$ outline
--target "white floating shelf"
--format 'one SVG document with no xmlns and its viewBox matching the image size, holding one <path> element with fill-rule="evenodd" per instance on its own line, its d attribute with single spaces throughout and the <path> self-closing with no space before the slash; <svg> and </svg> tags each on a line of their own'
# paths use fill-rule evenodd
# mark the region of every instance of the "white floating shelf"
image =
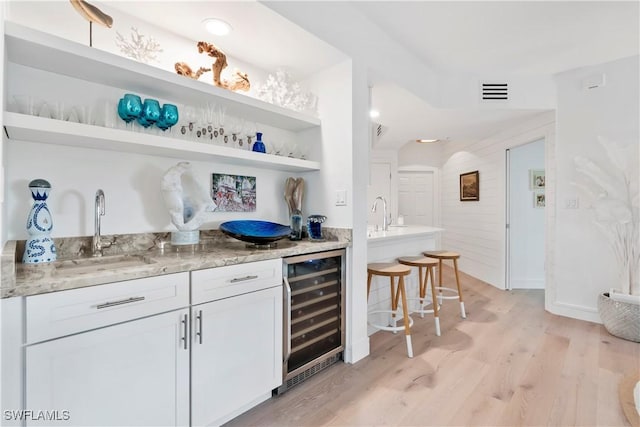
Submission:
<svg viewBox="0 0 640 427">
<path fill-rule="evenodd" d="M 9 139 L 59 145 L 160 156 L 195 161 L 222 161 L 226 163 L 294 172 L 315 171 L 321 169 L 318 162 L 242 150 L 162 136 L 102 127 L 38 117 L 4 111 L 4 129 Z"/>
<path fill-rule="evenodd" d="M 320 126 L 320 122 L 318 118 L 274 105 L 266 102 L 195 80 L 104 51 L 86 46 L 11 22 L 5 22 L 5 50 L 8 61 L 30 67 L 122 89 L 129 92 L 140 93 L 188 105 L 201 105 L 209 101 L 225 107 L 230 115 L 287 130 L 298 131 Z"/>
</svg>

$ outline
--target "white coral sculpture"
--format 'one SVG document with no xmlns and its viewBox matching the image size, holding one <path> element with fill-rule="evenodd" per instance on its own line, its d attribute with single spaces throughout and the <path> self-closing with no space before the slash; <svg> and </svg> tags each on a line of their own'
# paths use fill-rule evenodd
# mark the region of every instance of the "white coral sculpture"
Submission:
<svg viewBox="0 0 640 427">
<path fill-rule="evenodd" d="M 172 222 L 179 231 L 190 231 L 197 230 L 206 220 L 208 213 L 213 212 L 217 206 L 213 201 L 206 190 L 201 186 L 193 173 L 189 162 L 180 162 L 168 170 L 163 177 L 161 184 L 161 191 Z"/>
<path fill-rule="evenodd" d="M 317 102 L 317 98 L 313 93 L 307 92 L 303 92 L 301 86 L 298 82 L 294 82 L 290 74 L 282 69 L 278 69 L 275 74 L 270 74 L 267 78 L 264 84 L 259 86 L 257 90 L 258 97 L 264 101 L 287 108 L 299 111 L 307 111 L 316 114 Z"/>
<path fill-rule="evenodd" d="M 122 53 L 126 56 L 144 63 L 149 63 L 151 60 L 157 62 L 157 54 L 163 52 L 159 44 L 153 37 L 148 37 L 140 33 L 137 28 L 132 26 L 131 29 L 130 40 L 125 39 L 123 35 L 116 31 L 116 44 Z"/>
<path fill-rule="evenodd" d="M 611 246 L 619 264 L 620 286 L 623 294 L 640 295 L 640 205 L 638 163 L 638 143 L 632 143 L 624 146 L 599 136 L 598 140 L 607 155 L 599 162 L 583 157 L 575 157 L 574 162 L 577 171 L 586 178 L 587 184 L 573 183 L 589 197 L 594 211 L 596 226 L 601 230 Z"/>
</svg>

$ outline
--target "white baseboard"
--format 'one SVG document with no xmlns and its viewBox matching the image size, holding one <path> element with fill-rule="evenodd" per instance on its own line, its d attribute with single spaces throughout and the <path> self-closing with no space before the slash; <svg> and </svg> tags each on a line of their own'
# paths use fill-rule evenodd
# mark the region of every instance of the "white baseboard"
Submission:
<svg viewBox="0 0 640 427">
<path fill-rule="evenodd" d="M 344 361 L 347 363 L 355 363 L 369 355 L 370 349 L 369 338 L 365 337 L 345 348 L 344 357 Z"/>
<path fill-rule="evenodd" d="M 545 284 L 544 279 L 534 279 L 516 278 L 512 278 L 511 281 L 511 289 L 545 289 Z"/>
<path fill-rule="evenodd" d="M 558 302 L 553 303 L 547 302 L 545 304 L 545 309 L 551 313 L 562 316 L 601 324 L 602 322 L 596 308 Z"/>
</svg>

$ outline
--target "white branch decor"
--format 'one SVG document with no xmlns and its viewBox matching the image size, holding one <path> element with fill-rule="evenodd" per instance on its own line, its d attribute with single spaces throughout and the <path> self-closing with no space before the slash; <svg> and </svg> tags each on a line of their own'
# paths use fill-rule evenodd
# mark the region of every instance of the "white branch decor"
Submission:
<svg viewBox="0 0 640 427">
<path fill-rule="evenodd" d="M 313 93 L 307 92 L 303 92 L 299 83 L 293 81 L 291 75 L 283 69 L 278 69 L 274 75 L 270 74 L 267 78 L 266 82 L 257 88 L 257 95 L 259 99 L 280 106 L 298 111 L 305 111 L 317 115 L 317 98 Z"/>
<path fill-rule="evenodd" d="M 598 140 L 607 156 L 598 161 L 582 157 L 575 157 L 574 162 L 577 171 L 586 179 L 586 183 L 574 183 L 589 199 L 594 212 L 595 225 L 601 230 L 608 241 L 618 262 L 621 292 L 625 294 L 640 295 L 640 206 L 638 160 L 638 144 L 632 142 L 624 146 L 599 136 Z"/>
<path fill-rule="evenodd" d="M 144 63 L 149 63 L 151 60 L 157 62 L 157 54 L 163 52 L 159 44 L 153 37 L 148 37 L 140 33 L 136 27 L 131 27 L 130 41 L 126 39 L 123 35 L 116 31 L 116 39 L 115 43 L 123 54 L 128 57 Z"/>
</svg>

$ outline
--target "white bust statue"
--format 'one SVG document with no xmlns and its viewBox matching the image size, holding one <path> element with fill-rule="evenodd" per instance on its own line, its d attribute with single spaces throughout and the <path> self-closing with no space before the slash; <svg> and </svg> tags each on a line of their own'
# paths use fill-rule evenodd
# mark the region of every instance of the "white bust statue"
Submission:
<svg viewBox="0 0 640 427">
<path fill-rule="evenodd" d="M 163 178 L 161 184 L 162 193 L 171 218 L 172 222 L 179 231 L 190 231 L 197 230 L 205 220 L 208 212 L 213 212 L 217 206 L 216 205 L 206 190 L 201 187 L 193 175 L 191 169 L 191 164 L 188 162 L 181 162 L 167 170 Z"/>
</svg>

